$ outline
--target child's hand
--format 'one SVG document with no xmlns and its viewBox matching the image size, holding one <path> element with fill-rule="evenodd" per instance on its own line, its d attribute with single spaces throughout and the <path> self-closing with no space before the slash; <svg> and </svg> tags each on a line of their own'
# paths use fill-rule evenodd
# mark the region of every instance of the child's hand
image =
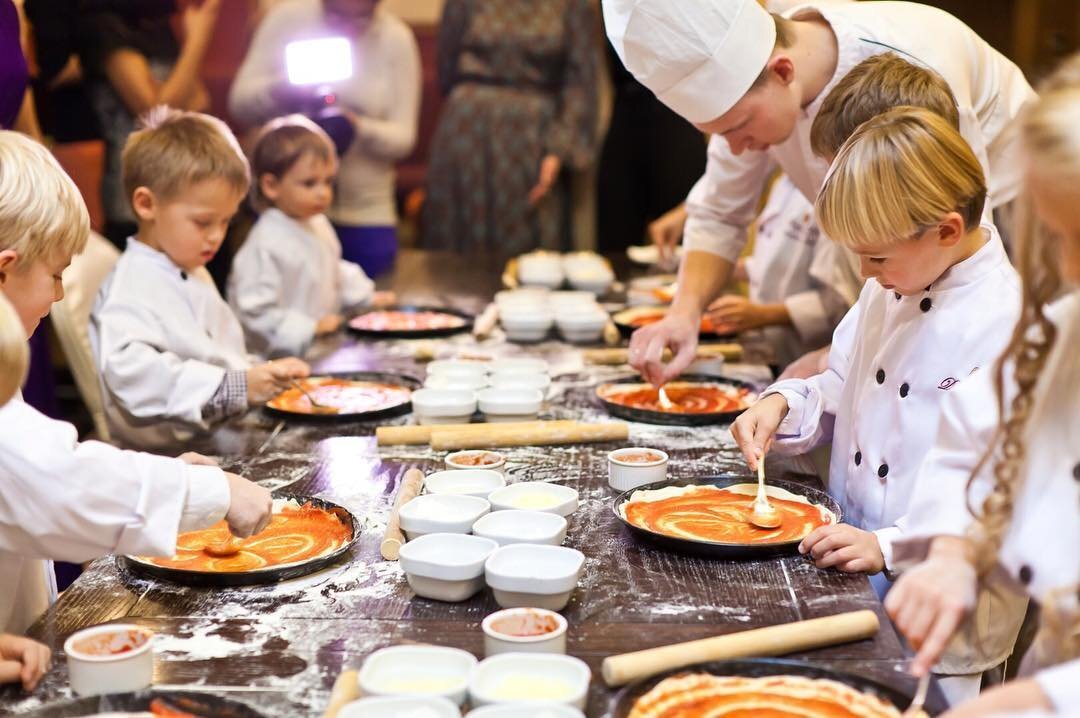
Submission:
<svg viewBox="0 0 1080 718">
<path fill-rule="evenodd" d="M 272 499 L 270 491 L 238 475 L 226 472 L 230 495 L 230 505 L 225 518 L 232 534 L 240 538 L 246 538 L 263 530 L 270 521 L 272 513 Z"/>
<path fill-rule="evenodd" d="M 190 465 L 219 466 L 218 462 L 214 459 L 195 452 L 186 452 L 178 456 L 179 459 Z"/>
<path fill-rule="evenodd" d="M 902 575 L 886 596 L 883 607 L 917 652 L 911 664 L 911 673 L 919 677 L 930 670 L 940 658 L 948 642 L 965 615 L 975 606 L 976 598 L 977 575 L 969 554 L 970 544 L 964 539 L 957 537 L 937 537 L 933 542 L 927 559 Z"/>
<path fill-rule="evenodd" d="M 847 524 L 835 524 L 820 527 L 811 532 L 799 545 L 799 553 L 810 555 L 818 568 L 835 567 L 844 572 L 861 572 L 875 575 L 885 569 L 884 558 L 877 537 L 874 533 L 856 528 Z"/>
<path fill-rule="evenodd" d="M 315 336 L 331 334 L 338 331 L 344 318 L 339 314 L 331 314 L 323 317 L 317 322 L 315 329 Z"/>
<path fill-rule="evenodd" d="M 724 295 L 711 304 L 705 315 L 715 324 L 730 332 L 739 332 L 766 326 L 788 324 L 790 320 L 783 304 L 759 304 L 751 302 L 748 298 L 736 295 Z"/>
<path fill-rule="evenodd" d="M 396 293 L 392 291 L 377 291 L 372 295 L 371 306 L 378 308 L 383 308 L 391 306 L 397 303 Z"/>
<path fill-rule="evenodd" d="M 32 691 L 50 667 L 51 653 L 47 646 L 27 638 L 10 634 L 0 634 L 0 684 L 19 681 L 25 691 Z"/>
<path fill-rule="evenodd" d="M 310 375 L 310 367 L 300 359 L 290 357 L 257 365 L 247 370 L 246 374 L 248 398 L 249 404 L 256 405 L 266 402 L 289 387 L 293 379 L 303 378 Z"/>
<path fill-rule="evenodd" d="M 787 400 L 781 394 L 772 394 L 757 402 L 737 417 L 731 428 L 731 433 L 751 469 L 756 470 L 759 456 L 764 456 L 771 446 L 774 434 L 788 412 Z"/>
</svg>

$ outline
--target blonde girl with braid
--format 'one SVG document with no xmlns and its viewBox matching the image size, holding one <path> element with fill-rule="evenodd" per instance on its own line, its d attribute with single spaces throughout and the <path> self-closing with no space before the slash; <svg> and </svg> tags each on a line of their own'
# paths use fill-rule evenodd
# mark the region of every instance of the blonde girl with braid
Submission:
<svg viewBox="0 0 1080 718">
<path fill-rule="evenodd" d="M 897 556 L 925 554 L 926 559 L 901 577 L 886 600 L 886 609 L 917 651 L 912 672 L 924 673 L 935 661 L 960 620 L 971 608 L 977 584 L 996 584 L 1027 593 L 1040 604 L 1042 629 L 1020 668 L 1022 677 L 951 710 L 949 718 L 1034 710 L 1061 715 L 1080 715 L 1080 406 L 1080 360 L 1080 158 L 1080 54 L 1067 61 L 1048 81 L 1039 100 L 1025 113 L 1021 124 L 1029 213 L 1022 237 L 1020 268 L 1024 282 L 1022 315 L 1007 349 L 995 367 L 963 390 L 986 395 L 982 407 L 969 403 L 946 411 L 936 450 L 927 463 L 947 468 L 934 481 L 920 481 L 913 510 L 920 513 L 908 533 L 925 537 L 897 547 Z M 959 481 L 948 466 L 972 467 L 969 480 Z M 980 441 L 982 460 L 973 459 Z"/>
</svg>

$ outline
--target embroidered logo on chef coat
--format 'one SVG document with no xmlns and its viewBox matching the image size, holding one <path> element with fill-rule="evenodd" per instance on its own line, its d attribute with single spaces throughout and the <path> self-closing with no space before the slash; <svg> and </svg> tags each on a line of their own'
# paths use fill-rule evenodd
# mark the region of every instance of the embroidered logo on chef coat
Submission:
<svg viewBox="0 0 1080 718">
<path fill-rule="evenodd" d="M 941 390 L 949 390 L 959 382 L 958 380 L 952 377 L 950 377 L 941 381 L 941 383 L 937 386 Z"/>
</svg>

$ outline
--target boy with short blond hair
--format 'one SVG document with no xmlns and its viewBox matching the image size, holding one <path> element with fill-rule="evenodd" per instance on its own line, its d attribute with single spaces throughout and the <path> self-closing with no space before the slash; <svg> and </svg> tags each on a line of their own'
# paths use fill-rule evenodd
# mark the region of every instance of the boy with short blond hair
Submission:
<svg viewBox="0 0 1080 718">
<path fill-rule="evenodd" d="M 174 446 L 227 417 L 243 413 L 249 406 L 263 403 L 309 371 L 307 365 L 294 357 L 256 365 L 246 353 L 242 327 L 203 269 L 219 248 L 229 223 L 251 182 L 247 162 L 230 130 L 221 121 L 208 115 L 157 108 L 148 115 L 143 128 L 130 136 L 123 155 L 124 179 L 139 228 L 101 289 L 91 316 L 91 336 L 103 381 L 106 415 L 118 439 L 141 447 Z"/>
<path fill-rule="evenodd" d="M 113 552 L 166 556 L 173 555 L 178 532 L 206 527 L 225 517 L 234 533 L 245 537 L 261 529 L 270 520 L 270 492 L 213 465 L 190 465 L 210 461 L 191 454 L 180 460 L 121 450 L 96 441 L 79 442 L 74 426 L 44 417 L 6 387 L 0 399 L 0 574 L 6 581 L 0 595 L 0 631 L 22 632 L 44 611 L 56 594 L 50 565 L 41 558 L 81 562 Z M 0 131 L 0 238 L 0 292 L 12 307 L 0 306 L 0 377 L 19 377 L 24 370 L 26 353 L 10 347 L 12 337 L 21 334 L 24 345 L 52 304 L 63 296 L 61 276 L 74 254 L 84 247 L 89 231 L 89 219 L 78 190 L 44 147 L 15 132 Z"/>
</svg>

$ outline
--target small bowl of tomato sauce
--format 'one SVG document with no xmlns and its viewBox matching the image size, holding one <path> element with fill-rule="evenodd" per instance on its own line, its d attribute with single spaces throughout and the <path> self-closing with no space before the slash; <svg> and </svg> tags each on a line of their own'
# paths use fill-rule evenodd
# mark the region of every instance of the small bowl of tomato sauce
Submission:
<svg viewBox="0 0 1080 718">
<path fill-rule="evenodd" d="M 488 615 L 482 622 L 482 629 L 484 633 L 485 656 L 489 657 L 501 653 L 518 652 L 566 654 L 566 635 L 568 624 L 565 618 L 557 612 L 538 608 L 508 608 Z"/>
<path fill-rule="evenodd" d="M 641 447 L 626 447 L 608 453 L 609 487 L 621 492 L 634 489 L 649 484 L 664 481 L 667 476 L 668 455 L 661 450 Z"/>
<path fill-rule="evenodd" d="M 94 695 L 137 691 L 150 686 L 153 678 L 153 632 L 136 624 L 105 624 L 78 631 L 63 643 L 69 670 L 69 679 L 72 690 L 79 695 Z"/>
<path fill-rule="evenodd" d="M 453 470 L 476 469 L 485 469 L 505 472 L 506 459 L 504 455 L 498 452 L 483 450 L 466 450 L 452 453 L 446 456 L 445 463 L 447 469 Z"/>
</svg>

